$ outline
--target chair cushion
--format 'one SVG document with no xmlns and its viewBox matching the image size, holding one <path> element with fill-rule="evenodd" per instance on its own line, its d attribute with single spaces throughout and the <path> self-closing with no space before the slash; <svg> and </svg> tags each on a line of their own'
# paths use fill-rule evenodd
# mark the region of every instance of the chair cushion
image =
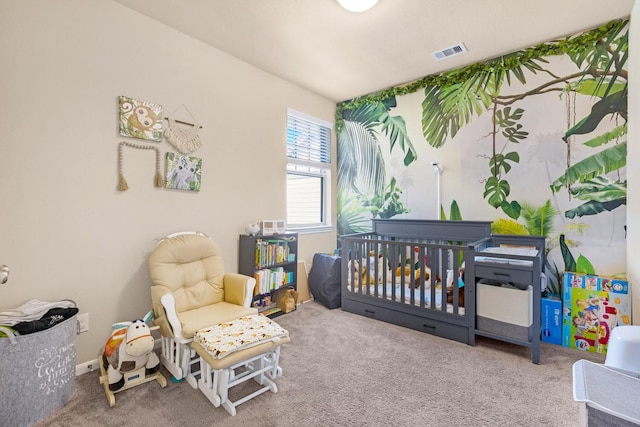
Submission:
<svg viewBox="0 0 640 427">
<path fill-rule="evenodd" d="M 289 336 L 288 332 L 275 322 L 267 317 L 257 314 L 255 315 L 242 317 L 229 321 L 203 328 L 195 333 L 193 340 L 199 344 L 209 352 L 214 358 L 221 359 L 230 355 L 269 341 L 278 341 L 282 338 Z"/>
<path fill-rule="evenodd" d="M 220 246 L 211 239 L 206 236 L 195 234 L 186 234 L 164 239 L 160 242 L 151 254 L 149 260 L 149 267 L 150 275 L 154 285 L 162 287 L 173 293 L 176 303 L 176 311 L 180 313 L 204 306 L 224 301 L 223 279 L 225 274 L 224 263 Z"/>
<path fill-rule="evenodd" d="M 208 364 L 215 370 L 225 369 L 237 363 L 242 362 L 260 354 L 267 352 L 291 341 L 289 337 L 281 337 L 278 341 L 268 341 L 247 349 L 232 354 L 222 359 L 216 359 L 205 349 L 197 343 L 192 343 L 191 345 L 198 355 L 202 357 L 205 361 Z"/>
<path fill-rule="evenodd" d="M 196 332 L 204 328 L 233 320 L 242 317 L 259 313 L 256 308 L 241 306 L 224 302 L 220 302 L 212 305 L 178 313 L 182 328 L 182 335 L 186 338 L 192 338 Z"/>
</svg>

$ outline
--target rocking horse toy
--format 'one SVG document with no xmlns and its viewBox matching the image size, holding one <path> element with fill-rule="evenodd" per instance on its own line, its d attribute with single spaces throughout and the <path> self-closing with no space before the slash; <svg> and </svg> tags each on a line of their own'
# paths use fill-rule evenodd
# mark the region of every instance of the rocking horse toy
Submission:
<svg viewBox="0 0 640 427">
<path fill-rule="evenodd" d="M 152 318 L 154 312 L 150 311 L 143 319 L 139 319 L 129 322 L 120 322 L 113 325 L 113 331 L 106 344 L 101 359 L 100 367 L 101 373 L 100 381 L 104 387 L 111 408 L 115 403 L 115 393 L 156 379 L 163 389 L 166 385 L 166 380 L 160 372 L 160 361 L 153 350 L 155 341 L 151 334 L 151 330 L 156 328 L 150 328 L 147 324 Z"/>
</svg>

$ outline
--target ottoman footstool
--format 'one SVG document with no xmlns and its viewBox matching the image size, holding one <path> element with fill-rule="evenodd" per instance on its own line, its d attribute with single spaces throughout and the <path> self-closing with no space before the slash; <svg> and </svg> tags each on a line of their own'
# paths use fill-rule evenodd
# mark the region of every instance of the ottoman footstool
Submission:
<svg viewBox="0 0 640 427">
<path fill-rule="evenodd" d="M 235 415 L 237 406 L 267 391 L 277 392 L 276 378 L 282 375 L 282 369 L 279 365 L 280 350 L 282 345 L 290 342 L 288 332 L 268 318 L 258 315 L 253 315 L 210 327 L 197 332 L 191 347 L 200 357 L 200 376 L 197 386 L 215 407 L 223 406 L 231 416 Z M 235 401 L 229 399 L 229 389 L 243 383 L 251 378 L 262 386 L 260 389 Z"/>
</svg>

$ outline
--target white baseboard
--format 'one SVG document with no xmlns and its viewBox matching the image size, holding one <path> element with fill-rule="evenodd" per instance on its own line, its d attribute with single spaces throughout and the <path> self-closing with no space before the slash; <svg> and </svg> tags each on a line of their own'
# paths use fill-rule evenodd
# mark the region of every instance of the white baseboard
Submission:
<svg viewBox="0 0 640 427">
<path fill-rule="evenodd" d="M 99 366 L 99 360 L 95 359 L 82 363 L 76 365 L 76 376 L 95 371 L 100 369 Z"/>
<path fill-rule="evenodd" d="M 96 359 L 85 362 L 76 365 L 76 376 L 95 371 L 100 369 L 99 364 L 99 359 Z M 154 344 L 154 351 L 159 352 L 161 348 L 161 339 L 155 339 Z"/>
</svg>

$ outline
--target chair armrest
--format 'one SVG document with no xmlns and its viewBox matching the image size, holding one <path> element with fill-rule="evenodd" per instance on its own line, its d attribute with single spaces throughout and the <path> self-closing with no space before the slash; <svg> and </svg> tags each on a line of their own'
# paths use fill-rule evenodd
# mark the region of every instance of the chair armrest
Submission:
<svg viewBox="0 0 640 427">
<path fill-rule="evenodd" d="M 225 273 L 223 280 L 224 290 L 224 300 L 227 302 L 246 307 L 250 307 L 256 282 L 255 278 L 236 273 Z"/>
<path fill-rule="evenodd" d="M 175 299 L 173 295 L 169 293 L 162 295 L 160 300 L 165 312 L 166 320 L 169 324 L 171 328 L 174 340 L 180 343 L 186 343 L 190 341 L 182 336 L 182 328 L 181 323 L 177 315 L 175 304 Z M 162 325 L 159 325 L 162 333 Z"/>
</svg>

